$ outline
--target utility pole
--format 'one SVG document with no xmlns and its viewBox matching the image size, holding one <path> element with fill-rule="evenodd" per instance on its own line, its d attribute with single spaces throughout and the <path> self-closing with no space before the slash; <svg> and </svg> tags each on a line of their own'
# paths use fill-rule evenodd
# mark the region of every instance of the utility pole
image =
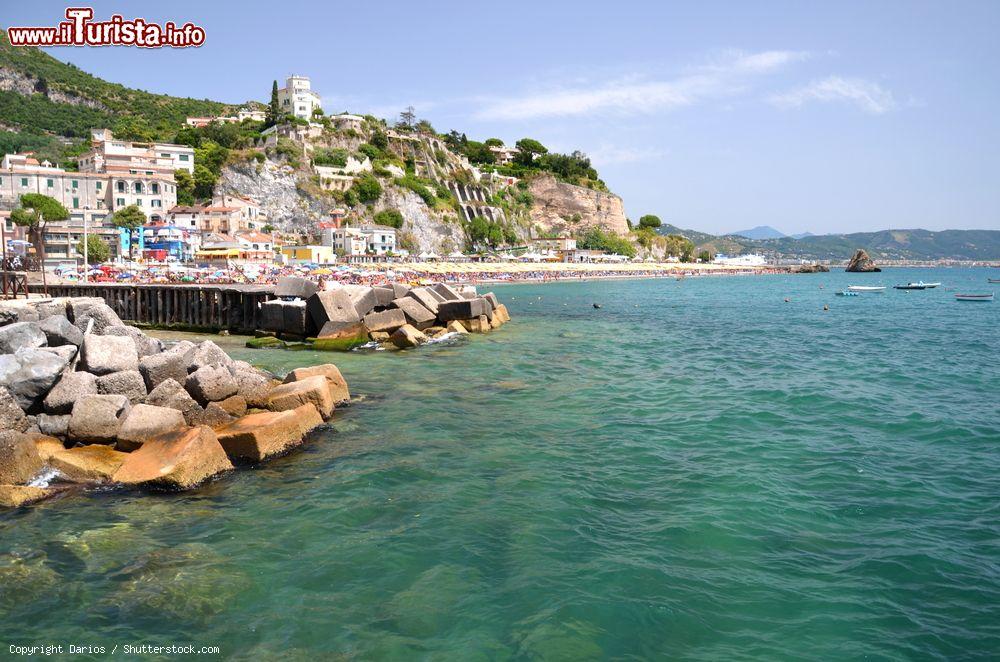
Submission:
<svg viewBox="0 0 1000 662">
<path fill-rule="evenodd" d="M 84 223 L 83 245 L 84 251 L 84 283 L 88 282 L 89 276 L 89 259 L 88 223 L 88 217 L 89 207 L 85 207 L 83 219 Z"/>
</svg>

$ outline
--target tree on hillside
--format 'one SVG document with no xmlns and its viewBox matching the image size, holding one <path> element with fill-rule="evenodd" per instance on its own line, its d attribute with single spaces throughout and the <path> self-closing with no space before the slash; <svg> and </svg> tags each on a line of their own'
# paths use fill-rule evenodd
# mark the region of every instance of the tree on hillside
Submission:
<svg viewBox="0 0 1000 662">
<path fill-rule="evenodd" d="M 124 116 L 115 121 L 112 130 L 115 138 L 122 140 L 149 142 L 155 140 L 155 136 L 154 132 L 145 118 L 138 116 Z"/>
<path fill-rule="evenodd" d="M 536 156 L 548 153 L 548 149 L 538 141 L 530 138 L 523 138 L 514 143 L 519 152 L 515 157 L 515 163 L 526 166 L 532 166 Z"/>
<path fill-rule="evenodd" d="M 376 129 L 371 133 L 370 144 L 380 150 L 384 150 L 388 148 L 388 138 L 385 132 L 379 129 Z"/>
<path fill-rule="evenodd" d="M 408 128 L 412 128 L 416 120 L 415 110 L 413 106 L 407 106 L 400 114 L 399 126 Z"/>
<path fill-rule="evenodd" d="M 87 263 L 91 265 L 103 263 L 110 258 L 110 248 L 98 235 L 92 234 L 87 235 L 86 249 Z M 76 251 L 82 256 L 85 254 L 83 237 L 76 244 Z"/>
<path fill-rule="evenodd" d="M 28 234 L 31 242 L 35 247 L 39 260 L 44 282 L 45 278 L 44 264 L 45 256 L 43 237 L 46 223 L 53 221 L 60 221 L 69 219 L 68 210 L 59 202 L 50 196 L 34 193 L 21 195 L 20 206 L 12 211 L 10 217 L 12 222 L 19 226 L 28 228 Z"/>
<path fill-rule="evenodd" d="M 278 96 L 278 85 L 275 79 L 272 84 L 272 88 L 270 100 L 265 118 L 264 128 L 268 128 L 277 124 L 281 114 Z"/>
<path fill-rule="evenodd" d="M 112 222 L 116 227 L 134 230 L 142 226 L 146 223 L 146 216 L 142 210 L 136 205 L 130 205 L 115 212 L 112 216 Z"/>
<path fill-rule="evenodd" d="M 484 141 L 484 144 L 488 147 L 501 147 L 505 145 L 502 139 L 496 138 L 489 138 Z"/>
<path fill-rule="evenodd" d="M 642 216 L 639 220 L 639 226 L 646 228 L 657 228 L 661 226 L 662 222 L 660 218 L 654 215 L 649 214 Z"/>
<path fill-rule="evenodd" d="M 376 201 L 382 194 L 383 190 L 380 184 L 376 178 L 368 173 L 358 178 L 350 190 L 354 192 L 358 200 L 364 203 L 370 203 Z"/>
<path fill-rule="evenodd" d="M 698 260 L 703 263 L 708 263 L 713 261 L 714 257 L 708 250 L 702 250 L 698 255 Z"/>
<path fill-rule="evenodd" d="M 186 170 L 180 169 L 175 171 L 175 179 L 177 191 L 177 203 L 180 205 L 194 205 L 194 199 L 195 182 L 191 174 Z"/>
</svg>

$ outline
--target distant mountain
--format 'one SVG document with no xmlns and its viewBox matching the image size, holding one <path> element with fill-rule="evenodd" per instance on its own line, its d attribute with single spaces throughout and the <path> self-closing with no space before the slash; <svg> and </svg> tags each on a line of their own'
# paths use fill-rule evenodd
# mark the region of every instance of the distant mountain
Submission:
<svg viewBox="0 0 1000 662">
<path fill-rule="evenodd" d="M 1000 230 L 949 230 L 936 232 L 921 229 L 889 230 L 862 233 L 817 235 L 806 234 L 800 239 L 785 237 L 773 239 L 751 239 L 734 235 L 717 236 L 692 230 L 686 230 L 665 224 L 660 230 L 662 234 L 678 234 L 686 237 L 696 244 L 697 250 L 729 254 L 756 253 L 789 259 L 847 261 L 857 248 L 864 248 L 876 262 L 880 260 L 1000 260 Z"/>
<path fill-rule="evenodd" d="M 786 237 L 785 234 L 770 226 L 758 226 L 751 229 L 729 233 L 732 235 L 743 237 L 750 239 L 778 239 Z"/>
<path fill-rule="evenodd" d="M 817 236 L 810 232 L 801 233 L 790 235 L 792 239 L 800 239 Z"/>
</svg>

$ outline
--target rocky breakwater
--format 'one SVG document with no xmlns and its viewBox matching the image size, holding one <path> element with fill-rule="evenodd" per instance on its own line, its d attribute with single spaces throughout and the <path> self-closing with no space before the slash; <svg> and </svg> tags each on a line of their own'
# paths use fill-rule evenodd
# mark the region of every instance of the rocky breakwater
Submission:
<svg viewBox="0 0 1000 662">
<path fill-rule="evenodd" d="M 864 249 L 858 249 L 850 260 L 845 270 L 847 272 L 863 273 L 874 272 L 880 272 L 881 270 L 874 262 L 869 255 Z"/>
<path fill-rule="evenodd" d="M 377 345 L 387 349 L 403 349 L 415 347 L 448 334 L 486 333 L 511 320 L 508 311 L 493 293 L 479 294 L 474 286 L 453 287 L 443 283 L 414 288 L 404 284 L 373 287 L 334 283 L 322 290 L 311 280 L 288 276 L 278 281 L 275 292 L 278 299 L 263 303 L 262 314 L 264 330 L 246 344 L 251 347 L 287 346 L 291 343 L 303 342 L 315 349 L 345 350 L 364 345 Z"/>
<path fill-rule="evenodd" d="M 181 341 L 169 347 L 132 326 L 126 326 L 102 300 L 74 298 L 0 304 L 0 506 L 15 507 L 59 494 L 75 485 L 110 485 L 158 490 L 186 490 L 245 463 L 256 463 L 284 453 L 302 442 L 306 434 L 332 417 L 336 406 L 350 399 L 347 385 L 337 367 L 331 364 L 295 370 L 283 380 L 232 358 L 212 342 Z"/>
</svg>

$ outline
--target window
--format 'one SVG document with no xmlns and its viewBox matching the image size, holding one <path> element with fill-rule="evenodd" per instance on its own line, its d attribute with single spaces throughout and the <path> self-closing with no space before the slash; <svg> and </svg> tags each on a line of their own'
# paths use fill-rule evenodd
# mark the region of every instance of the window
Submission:
<svg viewBox="0 0 1000 662">
<path fill-rule="evenodd" d="M 103 183 L 101 181 L 97 181 L 96 184 L 96 190 L 101 192 Z"/>
<path fill-rule="evenodd" d="M 162 207 L 162 203 L 160 199 L 155 199 L 150 201 L 152 202 L 150 203 L 152 207 Z"/>
<path fill-rule="evenodd" d="M 135 202 L 136 205 L 141 207 L 143 204 L 142 199 L 138 198 L 137 198 Z"/>
<path fill-rule="evenodd" d="M 189 161 L 189 155 L 187 154 L 180 154 L 179 156 L 179 160 L 185 162 Z"/>
<path fill-rule="evenodd" d="M 121 193 L 121 192 L 125 192 L 126 188 L 125 187 L 125 182 L 121 181 L 117 181 L 117 191 Z"/>
<path fill-rule="evenodd" d="M 71 180 L 71 185 L 73 189 L 77 189 L 79 184 L 78 180 Z"/>
<path fill-rule="evenodd" d="M 159 194 L 160 190 L 159 184 L 157 183 L 152 183 L 151 186 L 151 192 L 154 194 Z"/>
<path fill-rule="evenodd" d="M 125 206 L 125 198 L 116 198 L 116 205 L 119 206 Z"/>
<path fill-rule="evenodd" d="M 47 180 L 47 187 L 49 188 L 53 188 L 54 186 L 54 180 L 50 178 L 48 179 Z"/>
<path fill-rule="evenodd" d="M 28 185 L 28 178 L 24 177 L 22 177 L 21 180 L 21 186 L 26 188 Z"/>
<path fill-rule="evenodd" d="M 138 194 L 140 194 L 144 192 L 144 188 L 142 182 L 135 182 L 133 188 L 134 192 Z"/>
<path fill-rule="evenodd" d="M 75 208 L 79 208 L 80 206 L 78 197 L 73 197 L 72 200 L 72 207 Z"/>
<path fill-rule="evenodd" d="M 161 153 L 161 157 L 166 158 L 170 158 L 171 155 L 168 153 Z"/>
</svg>

